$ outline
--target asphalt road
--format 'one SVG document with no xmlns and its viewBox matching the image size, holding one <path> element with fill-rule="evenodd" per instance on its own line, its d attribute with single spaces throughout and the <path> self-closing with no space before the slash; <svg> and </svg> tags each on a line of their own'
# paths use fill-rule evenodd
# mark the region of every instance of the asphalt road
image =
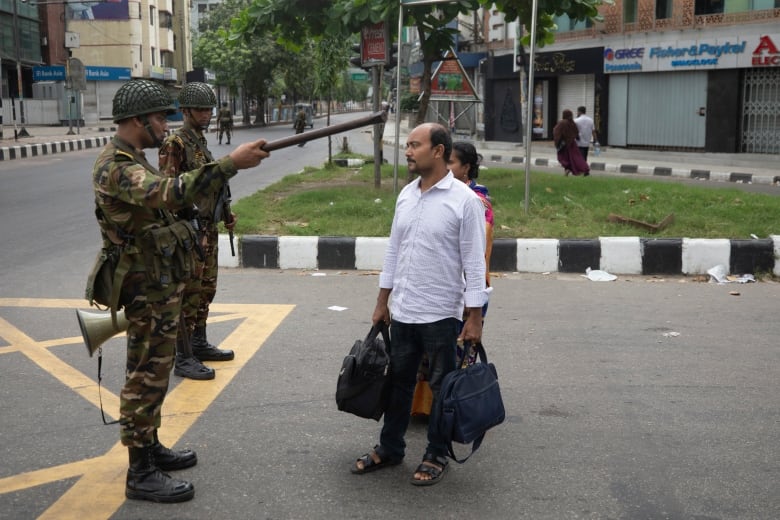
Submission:
<svg viewBox="0 0 780 520">
<path fill-rule="evenodd" d="M 87 356 L 73 312 L 86 305 L 82 297 L 84 279 L 96 252 L 97 235 L 88 185 L 94 152 L 77 152 L 52 160 L 31 159 L 2 166 L 0 281 L 0 519 L 302 519 L 383 518 L 486 519 L 770 519 L 780 517 L 778 442 L 780 438 L 777 305 L 780 284 L 714 285 L 687 278 L 623 277 L 608 283 L 591 282 L 576 274 L 496 276 L 484 337 L 490 360 L 497 366 L 508 419 L 489 434 L 480 450 L 464 466 L 453 465 L 441 484 L 419 489 L 407 483 L 425 448 L 425 427 L 417 422 L 409 429 L 407 457 L 402 465 L 370 475 L 352 476 L 349 464 L 377 442 L 378 423 L 338 412 L 333 398 L 340 362 L 355 339 L 365 336 L 377 291 L 377 273 L 223 269 L 209 328 L 210 341 L 237 351 L 236 361 L 218 364 L 214 382 L 195 382 L 172 378 L 160 435 L 165 444 L 196 449 L 200 464 L 177 474 L 195 483 L 196 499 L 185 504 L 163 505 L 123 500 L 126 450 L 118 445 L 118 427 L 101 424 L 100 400 L 109 419 L 116 415 L 123 376 L 123 342 L 120 336 L 104 344 L 102 393 L 98 394 L 96 359 Z M 237 177 L 262 182 L 301 166 L 302 150 L 320 163 L 323 156 L 311 143 L 258 168 Z M 252 183 L 233 189 L 254 192 Z"/>
<path fill-rule="evenodd" d="M 0 468 L 0 519 L 43 518 L 309 519 L 422 517 L 434 518 L 535 519 L 768 519 L 780 516 L 778 445 L 780 429 L 776 304 L 780 291 L 778 283 L 721 286 L 684 279 L 623 278 L 611 283 L 590 282 L 578 275 L 516 275 L 496 277 L 484 336 L 489 358 L 497 366 L 508 419 L 489 434 L 482 448 L 463 466 L 452 467 L 441 484 L 421 490 L 407 483 L 425 448 L 424 426 L 415 423 L 409 430 L 407 458 L 402 465 L 373 475 L 355 476 L 348 471 L 353 460 L 377 442 L 378 424 L 337 411 L 333 397 L 338 369 L 352 342 L 365 334 L 376 293 L 376 273 L 239 270 L 223 271 L 209 331 L 212 341 L 238 351 L 235 362 L 218 364 L 215 382 L 192 382 L 173 377 L 161 430 L 163 442 L 197 450 L 200 464 L 177 474 L 194 482 L 196 498 L 173 507 L 122 499 L 126 457 L 115 427 L 101 425 L 96 388 L 96 361 L 87 356 L 72 312 L 85 304 L 77 297 L 82 279 L 62 279 L 46 298 L 0 298 L 0 382 L 3 458 Z M 105 343 L 102 398 L 108 417 L 114 416 L 122 375 L 122 339 Z"/>
</svg>

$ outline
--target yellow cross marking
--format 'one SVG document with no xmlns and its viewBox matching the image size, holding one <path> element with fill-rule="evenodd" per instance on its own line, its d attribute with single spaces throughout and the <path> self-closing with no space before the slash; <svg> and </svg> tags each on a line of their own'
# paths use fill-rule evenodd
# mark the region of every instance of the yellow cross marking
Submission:
<svg viewBox="0 0 780 520">
<path fill-rule="evenodd" d="M 210 309 L 215 314 L 208 323 L 238 321 L 237 325 L 224 341 L 228 345 L 241 345 L 235 351 L 235 360 L 220 363 L 214 381 L 202 382 L 183 379 L 167 394 L 163 408 L 163 427 L 160 431 L 161 442 L 169 446 L 174 445 L 194 423 L 239 371 L 257 352 L 271 334 L 293 309 L 295 305 L 227 304 L 211 304 Z M 19 474 L 0 479 L 0 494 L 10 493 L 61 480 L 77 478 L 75 484 L 43 513 L 38 519 L 77 520 L 94 520 L 110 518 L 124 502 L 124 485 L 127 466 L 127 449 L 118 442 L 107 453 L 101 456 Z M 36 341 L 4 319 L 0 318 L 0 336 L 8 346 L 0 346 L 0 354 L 21 353 L 68 388 L 95 406 L 99 406 L 97 382 L 72 367 L 49 351 L 50 347 L 76 344 L 83 348 L 81 336 L 42 341 Z M 0 307 L 63 308 L 77 309 L 85 307 L 84 300 L 7 298 L 0 298 Z M 115 416 L 119 409 L 119 398 L 102 388 L 103 408 L 107 415 Z"/>
</svg>

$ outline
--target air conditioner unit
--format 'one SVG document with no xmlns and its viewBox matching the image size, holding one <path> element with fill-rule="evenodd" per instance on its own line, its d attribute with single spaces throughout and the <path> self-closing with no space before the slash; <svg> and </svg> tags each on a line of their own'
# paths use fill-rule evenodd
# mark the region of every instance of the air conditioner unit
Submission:
<svg viewBox="0 0 780 520">
<path fill-rule="evenodd" d="M 47 46 L 48 44 L 48 40 L 47 36 L 43 36 L 42 38 L 41 36 L 41 46 Z"/>
</svg>

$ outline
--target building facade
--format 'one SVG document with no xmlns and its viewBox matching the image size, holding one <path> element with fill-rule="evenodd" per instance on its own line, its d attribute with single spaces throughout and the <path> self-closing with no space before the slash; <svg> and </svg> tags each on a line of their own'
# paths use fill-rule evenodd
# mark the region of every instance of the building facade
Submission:
<svg viewBox="0 0 780 520">
<path fill-rule="evenodd" d="M 594 118 L 602 143 L 614 146 L 733 153 L 780 153 L 780 2 L 773 0 L 618 0 L 600 9 L 604 22 L 573 22 L 564 16 L 557 20 L 559 29 L 554 44 L 537 50 L 534 62 L 535 85 L 526 105 L 533 111 L 533 138 L 550 140 L 552 128 L 565 108 L 574 111 L 581 105 Z M 485 138 L 521 142 L 524 131 L 514 131 L 501 123 L 512 119 L 507 112 L 516 109 L 506 100 L 525 99 L 513 56 L 514 40 L 510 34 L 488 42 L 489 58 L 485 68 Z M 500 36 L 499 12 L 485 14 L 486 33 Z"/>
<path fill-rule="evenodd" d="M 2 97 L 17 98 L 14 35 L 19 35 L 22 67 L 22 92 L 33 116 L 35 108 L 50 99 L 59 102 L 59 122 L 55 116 L 38 122 L 29 117 L 27 123 L 38 124 L 62 123 L 72 117 L 87 124 L 94 124 L 111 119 L 112 99 L 120 85 L 131 78 L 145 78 L 161 82 L 173 90 L 183 82 L 187 71 L 191 70 L 191 37 L 189 4 L 183 0 L 115 0 L 81 3 L 50 0 L 29 3 L 21 0 L 0 0 L 0 56 L 2 60 Z M 8 16 L 16 9 L 16 16 Z M 52 110 L 38 110 L 43 114 Z"/>
</svg>

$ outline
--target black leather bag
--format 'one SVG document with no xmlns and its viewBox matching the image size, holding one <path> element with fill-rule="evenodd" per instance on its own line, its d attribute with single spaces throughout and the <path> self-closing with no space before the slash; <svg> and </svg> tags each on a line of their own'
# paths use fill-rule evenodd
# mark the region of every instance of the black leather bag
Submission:
<svg viewBox="0 0 780 520">
<path fill-rule="evenodd" d="M 370 418 L 378 421 L 385 411 L 389 396 L 390 359 L 389 354 L 390 342 L 387 327 L 383 322 L 372 327 L 364 340 L 357 340 L 344 360 L 338 377 L 336 395 L 336 401 L 339 410 L 365 418 Z M 377 337 L 381 331 L 382 339 Z"/>
<path fill-rule="evenodd" d="M 469 365 L 464 368 L 455 370 L 447 374 L 443 380 L 439 398 L 435 404 L 431 419 L 438 421 L 439 429 L 447 440 L 449 456 L 458 463 L 463 463 L 480 447 L 486 432 L 504 421 L 505 411 L 497 377 L 495 366 L 487 361 L 485 350 L 481 343 L 474 346 L 481 362 Z M 461 460 L 456 457 L 453 448 L 453 443 L 472 444 L 471 453 Z M 469 348 L 464 348 L 464 354 L 468 352 Z M 461 361 L 457 366 L 463 366 Z"/>
</svg>

